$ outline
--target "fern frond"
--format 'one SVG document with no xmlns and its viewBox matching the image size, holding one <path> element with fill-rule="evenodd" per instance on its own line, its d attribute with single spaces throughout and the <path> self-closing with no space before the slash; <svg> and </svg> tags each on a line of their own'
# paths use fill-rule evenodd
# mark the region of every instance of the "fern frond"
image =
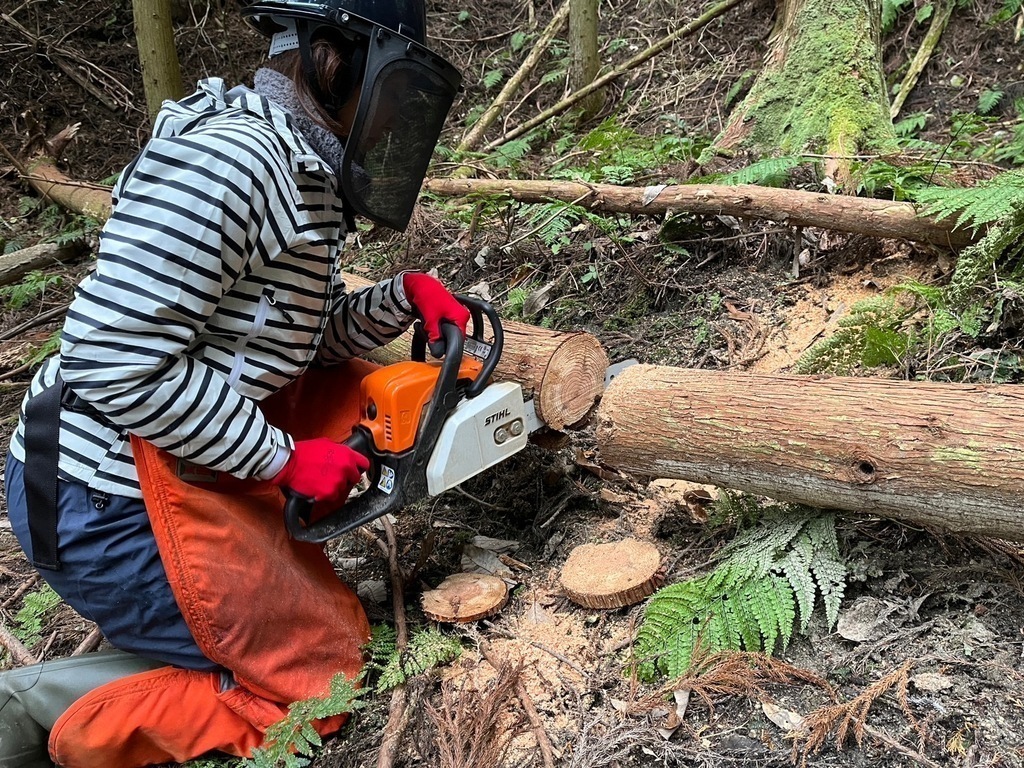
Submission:
<svg viewBox="0 0 1024 768">
<path fill-rule="evenodd" d="M 971 187 L 926 187 L 915 190 L 913 195 L 916 202 L 922 206 L 921 215 L 930 216 L 939 220 L 955 217 L 955 228 L 970 226 L 975 233 L 983 227 L 1008 217 L 1024 203 L 1024 171 L 1007 171 Z"/>
<path fill-rule="evenodd" d="M 833 516 L 797 507 L 773 507 L 757 526 L 742 533 L 718 552 L 719 565 L 707 575 L 663 588 L 650 599 L 635 643 L 634 660 L 639 676 L 649 680 L 659 673 L 675 676 L 687 670 L 695 655 L 745 648 L 749 651 L 765 650 L 768 654 L 789 644 L 799 618 L 801 631 L 807 628 L 819 593 L 822 597 L 830 627 L 834 623 L 845 584 L 845 569 L 839 556 Z"/>
<path fill-rule="evenodd" d="M 789 172 L 804 161 L 800 156 L 782 156 L 780 157 L 762 159 L 736 171 L 716 177 L 714 182 L 727 185 L 750 184 L 757 184 L 767 186 L 779 186 L 785 184 L 789 177 Z"/>
</svg>

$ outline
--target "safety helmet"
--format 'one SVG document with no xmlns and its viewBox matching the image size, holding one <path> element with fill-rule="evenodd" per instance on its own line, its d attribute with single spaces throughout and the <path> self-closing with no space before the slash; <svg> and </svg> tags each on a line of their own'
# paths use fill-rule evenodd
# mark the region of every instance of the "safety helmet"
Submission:
<svg viewBox="0 0 1024 768">
<path fill-rule="evenodd" d="M 359 102 L 345 148 L 340 173 L 340 185 L 345 206 L 379 223 L 402 231 L 407 225 L 443 124 L 462 82 L 460 71 L 426 46 L 425 0 L 256 0 L 244 6 L 241 13 L 250 25 L 273 41 L 271 51 L 298 48 L 314 94 L 320 94 L 312 64 L 311 44 L 319 35 L 342 36 L 356 52 L 348 75 L 362 73 L 346 92 L 359 89 Z M 343 106 L 324 98 L 321 103 L 331 112 Z"/>
</svg>

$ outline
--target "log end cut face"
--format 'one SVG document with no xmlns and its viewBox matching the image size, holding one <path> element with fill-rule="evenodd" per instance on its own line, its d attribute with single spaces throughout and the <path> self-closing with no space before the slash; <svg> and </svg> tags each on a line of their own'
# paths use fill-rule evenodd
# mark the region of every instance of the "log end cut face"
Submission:
<svg viewBox="0 0 1024 768">
<path fill-rule="evenodd" d="M 423 613 L 432 620 L 447 623 L 467 623 L 494 615 L 505 605 L 508 599 L 508 587 L 502 579 L 489 574 L 459 573 L 447 577 L 436 589 L 425 592 L 420 599 Z"/>
<path fill-rule="evenodd" d="M 587 415 L 604 389 L 606 372 L 609 362 L 607 355 L 597 339 L 587 333 L 571 334 L 562 341 L 552 354 L 546 366 L 537 397 L 537 406 L 542 419 L 553 429 L 560 430 L 581 420 Z"/>
<path fill-rule="evenodd" d="M 562 569 L 561 582 L 567 596 L 575 603 L 584 607 L 610 609 L 635 604 L 653 593 L 664 582 L 660 554 L 654 544 L 634 539 L 625 539 L 617 542 L 583 545 L 573 550 Z"/>
</svg>

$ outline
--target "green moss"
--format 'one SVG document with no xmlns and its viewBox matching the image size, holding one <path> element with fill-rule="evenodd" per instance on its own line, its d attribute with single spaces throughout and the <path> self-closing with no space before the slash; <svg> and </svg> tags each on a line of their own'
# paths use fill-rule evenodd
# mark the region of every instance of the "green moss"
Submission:
<svg viewBox="0 0 1024 768">
<path fill-rule="evenodd" d="M 825 151 L 835 154 L 848 154 L 864 149 L 883 150 L 895 140 L 880 61 L 875 4 L 842 0 L 805 0 L 790 25 L 792 36 L 788 41 L 785 58 L 774 68 L 769 64 L 739 109 L 753 129 L 743 144 L 750 148 L 795 153 L 810 151 Z"/>
<path fill-rule="evenodd" d="M 973 469 L 981 470 L 983 465 L 981 455 L 976 451 L 969 448 L 959 448 L 949 447 L 947 448 L 938 448 L 932 454 L 931 459 L 936 462 L 947 463 L 956 462 L 967 466 Z"/>
</svg>

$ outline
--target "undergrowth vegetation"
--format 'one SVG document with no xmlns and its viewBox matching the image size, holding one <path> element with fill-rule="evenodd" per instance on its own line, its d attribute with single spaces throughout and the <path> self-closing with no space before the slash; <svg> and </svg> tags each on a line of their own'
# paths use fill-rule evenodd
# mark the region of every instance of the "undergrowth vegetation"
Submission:
<svg viewBox="0 0 1024 768">
<path fill-rule="evenodd" d="M 846 581 L 846 569 L 839 553 L 833 515 L 817 510 L 782 504 L 762 504 L 752 497 L 723 492 L 714 506 L 715 516 L 740 526 L 739 534 L 715 554 L 716 566 L 707 574 L 662 588 L 649 599 L 634 647 L 636 670 L 641 679 L 651 680 L 659 676 L 678 677 L 688 671 L 694 659 L 727 650 L 763 651 L 769 654 L 786 648 L 796 630 L 806 630 L 817 602 L 822 603 L 828 628 L 835 624 Z"/>
</svg>

